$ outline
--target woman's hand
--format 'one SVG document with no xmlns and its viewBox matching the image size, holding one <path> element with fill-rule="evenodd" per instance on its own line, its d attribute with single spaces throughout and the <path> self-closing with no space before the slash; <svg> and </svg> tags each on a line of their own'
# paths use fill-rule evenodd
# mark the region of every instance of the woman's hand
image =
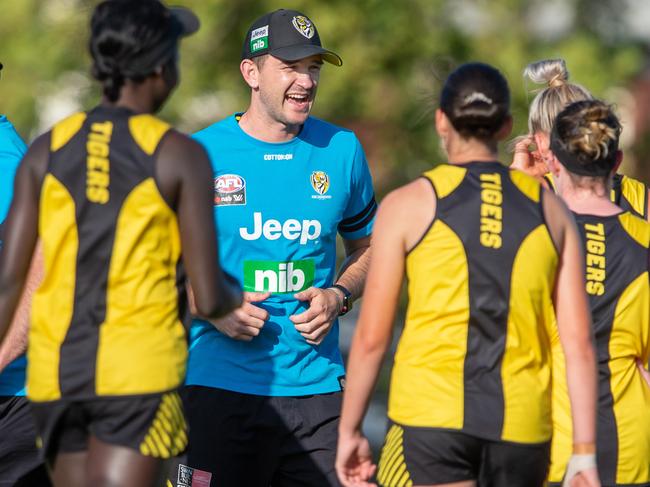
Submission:
<svg viewBox="0 0 650 487">
<path fill-rule="evenodd" d="M 539 180 L 543 180 L 543 176 L 547 174 L 549 170 L 547 165 L 535 147 L 534 149 L 534 140 L 532 135 L 526 135 L 518 138 L 514 146 L 514 153 L 511 168 L 519 170 Z"/>
<path fill-rule="evenodd" d="M 356 487 L 377 486 L 370 481 L 376 470 L 376 466 L 372 461 L 372 455 L 368 440 L 358 431 L 351 433 L 340 432 L 339 435 L 335 467 L 339 479 L 344 487 Z"/>
</svg>

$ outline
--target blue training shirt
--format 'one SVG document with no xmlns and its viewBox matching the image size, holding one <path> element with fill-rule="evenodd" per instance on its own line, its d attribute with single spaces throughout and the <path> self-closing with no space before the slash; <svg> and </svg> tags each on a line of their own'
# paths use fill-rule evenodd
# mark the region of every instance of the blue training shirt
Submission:
<svg viewBox="0 0 650 487">
<path fill-rule="evenodd" d="M 21 160 L 26 151 L 26 146 L 12 125 L 5 116 L 0 115 L 0 226 L 3 225 L 8 212 L 13 194 L 13 184 L 16 171 Z M 0 396 L 25 396 L 25 379 L 26 357 L 24 353 L 7 366 L 0 375 Z"/>
<path fill-rule="evenodd" d="M 268 143 L 251 137 L 239 127 L 237 114 L 196 133 L 193 137 L 206 148 L 213 165 L 215 190 L 215 218 L 217 226 L 220 261 L 223 269 L 237 278 L 245 291 L 272 292 L 271 297 L 258 305 L 268 311 L 270 317 L 257 337 L 248 342 L 234 340 L 221 333 L 211 324 L 201 320 L 194 320 L 190 334 L 190 353 L 186 383 L 224 389 L 243 393 L 272 396 L 297 396 L 341 391 L 340 380 L 345 373 L 338 345 L 338 322 L 318 347 L 308 344 L 288 317 L 308 309 L 308 302 L 297 301 L 292 295 L 311 286 L 328 287 L 333 283 L 336 271 L 336 233 L 349 240 L 370 236 L 377 207 L 370 174 L 363 150 L 354 133 L 309 116 L 298 137 L 283 143 Z"/>
</svg>

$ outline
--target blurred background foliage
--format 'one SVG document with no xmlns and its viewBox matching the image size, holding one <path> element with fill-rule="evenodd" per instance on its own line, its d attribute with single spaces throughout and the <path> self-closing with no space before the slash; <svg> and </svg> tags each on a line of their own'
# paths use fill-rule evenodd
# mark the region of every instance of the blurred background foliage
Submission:
<svg viewBox="0 0 650 487">
<path fill-rule="evenodd" d="M 628 171 L 643 178 L 650 145 L 638 139 L 638 107 L 633 90 L 634 83 L 644 76 L 647 58 L 649 3 L 642 0 L 451 0 L 286 0 L 175 0 L 175 4 L 190 6 L 201 17 L 202 27 L 198 34 L 183 41 L 181 52 L 182 84 L 161 115 L 189 133 L 247 106 L 248 92 L 238 71 L 242 40 L 249 25 L 260 14 L 282 7 L 301 10 L 314 20 L 325 46 L 339 53 L 345 61 L 341 69 L 328 65 L 324 69 L 313 114 L 355 130 L 365 146 L 380 195 L 419 174 L 443 159 L 433 127 L 433 115 L 441 82 L 455 65 L 475 59 L 493 64 L 504 72 L 512 87 L 515 134 L 526 133 L 527 108 L 536 87 L 526 84 L 521 73 L 528 62 L 551 57 L 565 57 L 573 80 L 585 85 L 597 95 L 616 102 L 626 124 Z M 78 109 L 88 109 L 99 101 L 99 86 L 88 77 L 90 60 L 87 50 L 87 25 L 95 0 L 2 0 L 0 60 L 6 65 L 0 85 L 0 110 L 8 115 L 28 141 L 58 119 Z"/>
<path fill-rule="evenodd" d="M 263 13 L 279 8 L 299 9 L 314 20 L 324 45 L 343 56 L 343 68 L 325 65 L 313 114 L 356 131 L 367 153 L 379 197 L 443 160 L 433 125 L 433 115 L 442 81 L 453 68 L 464 61 L 479 60 L 497 66 L 510 81 L 515 126 L 513 136 L 526 133 L 527 109 L 537 87 L 526 83 L 521 74 L 528 62 L 560 56 L 566 60 L 573 80 L 586 86 L 597 96 L 615 103 L 624 125 L 625 172 L 650 182 L 650 72 L 648 68 L 650 33 L 650 1 L 641 0 L 419 0 L 173 0 L 175 4 L 191 7 L 203 21 L 200 33 L 183 41 L 181 49 L 182 83 L 160 115 L 190 133 L 247 106 L 249 93 L 238 71 L 242 41 L 249 25 Z M 28 142 L 57 120 L 77 110 L 88 109 L 99 102 L 100 87 L 89 78 L 90 58 L 87 52 L 88 21 L 96 0 L 0 0 L 0 60 L 5 66 L 0 84 L 0 112 L 8 115 Z M 383 435 L 388 368 L 384 370 L 365 427 L 375 445 Z M 342 321 L 341 341 L 345 352 L 354 324 L 356 309 Z M 501 159 L 507 163 L 511 156 L 503 149 Z"/>
</svg>

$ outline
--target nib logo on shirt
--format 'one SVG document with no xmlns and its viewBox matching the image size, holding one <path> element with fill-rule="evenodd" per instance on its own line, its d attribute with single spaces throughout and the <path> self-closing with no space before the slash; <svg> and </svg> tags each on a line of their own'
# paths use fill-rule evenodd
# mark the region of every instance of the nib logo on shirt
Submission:
<svg viewBox="0 0 650 487">
<path fill-rule="evenodd" d="M 296 261 L 283 262 L 273 261 L 244 261 L 244 290 L 250 292 L 293 293 L 302 291 L 313 285 L 315 272 L 315 265 L 313 260 L 300 260 Z"/>
</svg>

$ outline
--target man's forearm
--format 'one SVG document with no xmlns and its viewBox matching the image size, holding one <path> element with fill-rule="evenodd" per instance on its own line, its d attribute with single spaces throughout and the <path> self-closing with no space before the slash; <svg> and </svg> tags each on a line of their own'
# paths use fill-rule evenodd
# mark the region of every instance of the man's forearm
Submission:
<svg viewBox="0 0 650 487">
<path fill-rule="evenodd" d="M 341 267 L 336 283 L 341 285 L 350 291 L 353 300 L 358 299 L 363 293 L 366 278 L 370 259 L 370 246 L 366 246 L 355 250 L 346 257 Z"/>
<path fill-rule="evenodd" d="M 40 284 L 43 274 L 43 263 L 40 245 L 37 245 L 30 269 L 19 304 L 9 329 L 0 347 L 0 373 L 10 363 L 26 351 L 28 341 L 29 321 L 32 296 Z"/>
</svg>

